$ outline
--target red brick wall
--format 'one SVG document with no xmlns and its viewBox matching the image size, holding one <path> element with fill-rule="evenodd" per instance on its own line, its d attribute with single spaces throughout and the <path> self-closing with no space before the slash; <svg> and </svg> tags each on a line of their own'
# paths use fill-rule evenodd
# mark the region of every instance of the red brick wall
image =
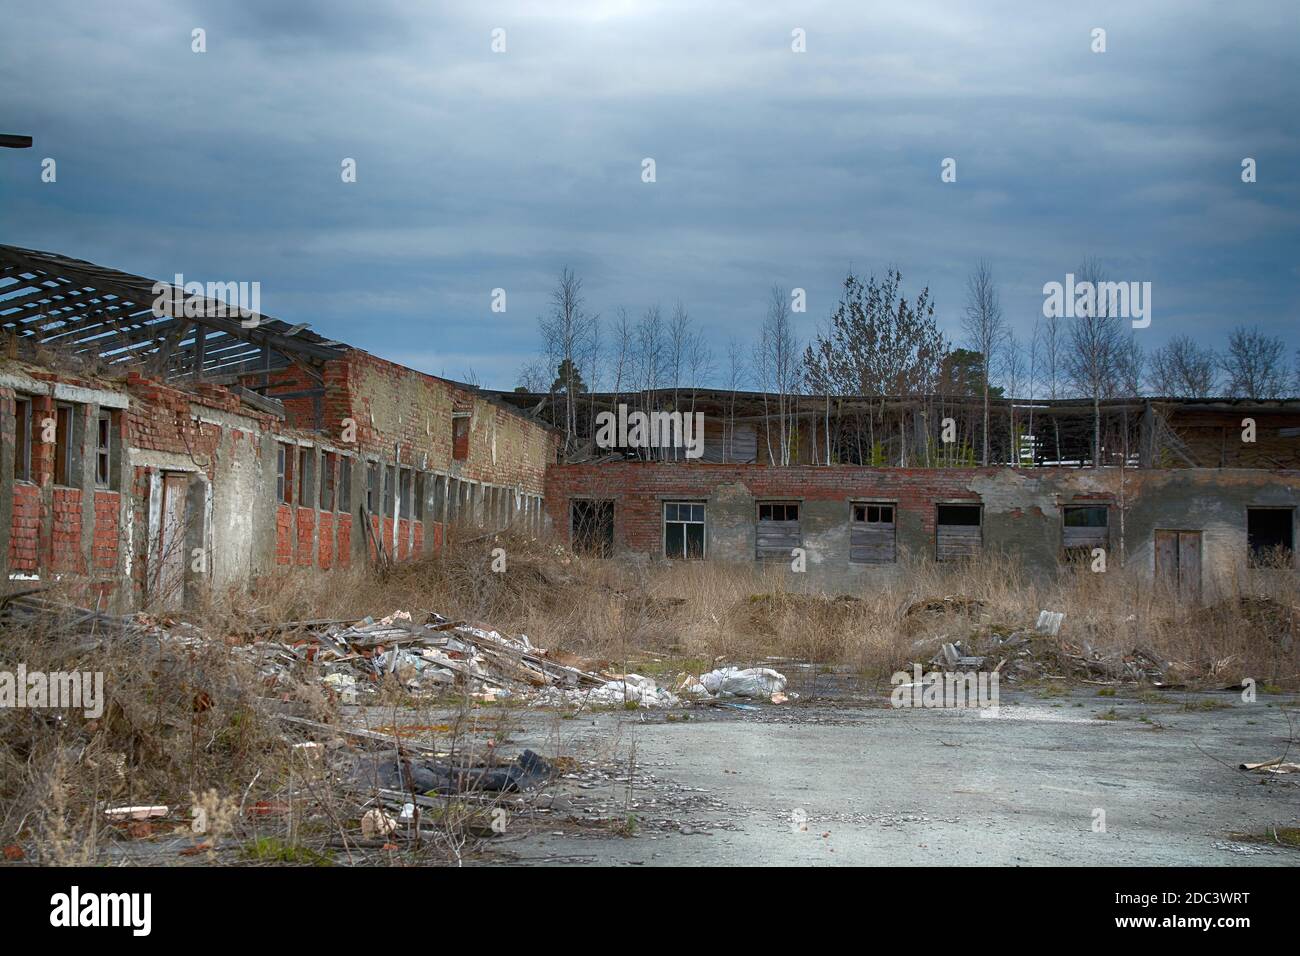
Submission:
<svg viewBox="0 0 1300 956">
<path fill-rule="evenodd" d="M 9 550 L 9 566 L 11 571 L 34 573 L 38 567 L 39 528 L 40 523 L 39 502 L 39 490 L 34 484 L 16 483 L 14 489 L 11 535 Z"/>
<path fill-rule="evenodd" d="M 349 567 L 351 552 L 352 516 L 340 513 L 337 517 L 337 566 L 342 567 Z"/>
<path fill-rule="evenodd" d="M 320 512 L 318 523 L 318 534 L 319 568 L 328 569 L 333 566 L 334 536 L 334 514 L 330 512 Z"/>
<path fill-rule="evenodd" d="M 293 564 L 294 546 L 294 509 L 287 505 L 281 503 L 277 508 L 277 540 L 276 565 L 289 565 Z"/>
<path fill-rule="evenodd" d="M 97 491 L 94 496 L 95 519 L 92 555 L 94 567 L 97 571 L 112 571 L 116 568 L 118 557 L 120 497 L 118 493 L 109 491 Z"/>
<path fill-rule="evenodd" d="M 447 473 L 455 460 L 463 478 L 511 487 L 520 486 L 530 493 L 542 493 L 547 463 L 554 461 L 559 438 L 556 433 L 453 383 L 397 365 L 358 350 L 350 350 L 344 359 L 326 364 L 325 431 L 335 443 L 393 463 L 395 444 L 400 443 L 401 465 Z M 464 455 L 452 455 L 452 410 L 472 410 Z M 356 422 L 356 441 L 354 446 L 342 441 L 344 419 Z"/>
<path fill-rule="evenodd" d="M 85 560 L 81 549 L 82 491 L 78 489 L 56 487 L 53 491 L 53 518 L 51 534 L 51 569 L 56 572 L 86 573 Z"/>
<path fill-rule="evenodd" d="M 296 553 L 296 565 L 309 567 L 313 565 L 313 558 L 315 515 L 315 511 L 309 508 L 300 507 L 296 509 L 297 548 Z"/>
</svg>

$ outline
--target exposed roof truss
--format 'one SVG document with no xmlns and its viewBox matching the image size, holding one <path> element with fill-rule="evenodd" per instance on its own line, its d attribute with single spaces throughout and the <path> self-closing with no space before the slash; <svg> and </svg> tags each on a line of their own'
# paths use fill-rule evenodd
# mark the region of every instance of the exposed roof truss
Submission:
<svg viewBox="0 0 1300 956">
<path fill-rule="evenodd" d="M 0 244 L 0 328 L 23 342 L 112 366 L 131 365 L 168 380 L 184 379 L 230 383 L 242 375 L 297 365 L 319 382 L 322 362 L 342 356 L 344 345 L 321 337 L 302 325 L 292 326 L 256 312 L 241 317 L 226 300 L 186 294 L 169 283 L 160 282 L 51 253 Z"/>
</svg>

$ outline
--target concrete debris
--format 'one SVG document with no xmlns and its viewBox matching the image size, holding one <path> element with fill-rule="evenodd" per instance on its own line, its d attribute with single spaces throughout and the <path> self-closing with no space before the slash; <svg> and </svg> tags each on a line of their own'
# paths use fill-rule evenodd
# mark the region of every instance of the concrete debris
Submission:
<svg viewBox="0 0 1300 956">
<path fill-rule="evenodd" d="M 1086 640 L 1078 645 L 1037 630 L 1004 634 L 993 631 L 966 639 L 943 643 L 939 651 L 929 662 L 930 667 L 951 671 L 983 671 L 992 661 L 1003 679 L 1012 683 L 1045 678 L 1070 678 L 1091 680 L 1159 683 L 1164 679 L 1173 666 L 1145 648 L 1135 647 L 1128 652 L 1095 650 Z"/>
<path fill-rule="evenodd" d="M 1055 612 L 1041 609 L 1035 628 L 1038 633 L 1047 634 L 1053 636 L 1058 635 L 1064 616 L 1064 612 Z"/>
<path fill-rule="evenodd" d="M 158 817 L 166 817 L 169 811 L 169 806 L 157 805 L 159 806 L 135 806 L 111 808 L 105 809 L 105 816 L 111 821 L 135 820 L 140 821 Z"/>
<path fill-rule="evenodd" d="M 371 809 L 363 815 L 361 822 L 362 826 L 362 834 L 365 839 L 374 839 L 380 836 L 387 836 L 395 832 L 398 828 L 398 822 L 390 816 L 378 809 Z"/>
</svg>

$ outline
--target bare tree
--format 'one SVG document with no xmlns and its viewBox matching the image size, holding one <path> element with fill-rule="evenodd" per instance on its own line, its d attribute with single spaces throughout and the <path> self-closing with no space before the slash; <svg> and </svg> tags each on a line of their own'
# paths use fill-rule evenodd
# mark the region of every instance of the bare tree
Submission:
<svg viewBox="0 0 1300 956">
<path fill-rule="evenodd" d="M 911 398 L 927 396 L 938 391 L 949 346 L 936 326 L 928 287 L 910 301 L 901 293 L 901 275 L 897 269 L 890 269 L 881 282 L 872 277 L 865 283 L 850 271 L 844 282 L 844 292 L 829 321 L 827 332 L 819 333 L 803 354 L 802 365 L 813 378 L 837 394 L 879 397 L 882 412 L 888 397 Z M 867 440 L 873 461 L 876 453 L 875 423 L 877 414 L 874 409 L 867 415 Z M 900 417 L 898 462 L 903 465 L 907 458 L 907 428 Z M 860 423 L 854 438 L 857 443 L 857 460 L 864 460 Z"/>
<path fill-rule="evenodd" d="M 634 354 L 631 362 L 634 387 L 641 393 L 644 411 L 654 411 L 658 392 L 664 381 L 667 351 L 663 318 L 659 305 L 648 307 L 638 321 L 635 329 Z M 639 450 L 638 454 L 644 454 L 644 450 Z"/>
<path fill-rule="evenodd" d="M 1093 467 L 1101 467 L 1101 400 L 1115 394 L 1118 384 L 1121 351 L 1124 346 L 1120 316 L 1108 314 L 1111 310 L 1098 308 L 1095 298 L 1091 307 L 1086 304 L 1076 308 L 1076 316 L 1070 328 L 1070 347 L 1065 356 L 1065 371 L 1075 391 L 1082 396 L 1092 399 L 1094 412 Z M 1086 258 L 1079 269 L 1079 281 L 1092 283 L 1094 289 L 1103 281 L 1100 263 L 1094 258 Z"/>
<path fill-rule="evenodd" d="M 1154 352 L 1151 358 L 1150 381 L 1151 389 L 1156 396 L 1181 398 L 1196 397 L 1209 397 L 1214 390 L 1216 357 L 1212 349 L 1202 346 L 1189 336 L 1179 335 Z"/>
<path fill-rule="evenodd" d="M 536 393 L 546 392 L 552 380 L 551 374 L 542 361 L 535 359 L 522 365 L 517 374 L 517 391 Z"/>
<path fill-rule="evenodd" d="M 680 300 L 675 303 L 669 323 L 668 334 L 668 372 L 672 387 L 672 411 L 680 411 L 680 403 L 679 392 L 692 336 L 689 314 Z M 679 450 L 675 446 L 672 453 L 675 460 L 679 454 Z"/>
<path fill-rule="evenodd" d="M 1003 341 L 1000 363 L 1003 384 L 1008 406 L 1009 463 L 1015 465 L 1019 463 L 1019 451 L 1016 430 L 1015 400 L 1026 386 L 1027 374 L 1026 358 L 1013 332 L 1008 328 Z M 985 429 L 988 425 L 987 390 L 986 393 L 985 416 Z"/>
<path fill-rule="evenodd" d="M 728 374 L 727 387 L 730 393 L 728 421 L 724 436 L 723 460 L 728 461 L 734 448 L 735 436 L 735 410 L 738 392 L 747 380 L 748 370 L 743 348 L 740 342 L 733 337 L 729 340 L 727 356 L 728 360 Z"/>
<path fill-rule="evenodd" d="M 983 387 L 983 436 L 982 465 L 989 465 L 989 380 L 995 373 L 995 363 L 1002 353 L 1009 334 L 1000 304 L 1000 298 L 988 264 L 982 260 L 968 279 L 965 313 L 962 323 L 962 329 L 970 348 L 983 356 L 985 368 Z"/>
<path fill-rule="evenodd" d="M 1282 339 L 1266 335 L 1257 327 L 1236 326 L 1230 335 L 1227 349 L 1219 358 L 1219 366 L 1226 377 L 1227 390 L 1231 396 L 1258 400 L 1283 398 L 1287 388 L 1287 371 L 1285 361 L 1285 345 Z"/>
<path fill-rule="evenodd" d="M 777 420 L 780 430 L 777 450 L 772 449 L 771 428 L 767 427 L 768 458 L 782 465 L 790 464 L 792 457 L 791 430 L 795 421 L 794 396 L 800 387 L 801 373 L 799 349 L 793 330 L 789 298 L 783 288 L 774 285 L 770 293 L 767 313 L 761 329 L 759 342 L 755 349 L 754 364 L 764 396 L 765 410 L 769 394 L 774 394 L 777 408 Z"/>
<path fill-rule="evenodd" d="M 548 355 L 555 361 L 565 396 L 565 415 L 566 451 L 570 449 L 576 436 L 577 408 L 576 393 L 579 389 L 579 366 L 587 352 L 594 329 L 595 317 L 586 312 L 581 280 L 567 265 L 562 270 L 551 293 L 552 311 L 548 317 L 538 320 Z"/>
<path fill-rule="evenodd" d="M 1136 397 L 1142 395 L 1147 361 L 1145 352 L 1135 336 L 1131 333 L 1121 336 L 1121 342 L 1117 354 L 1117 391 L 1128 397 Z"/>
<path fill-rule="evenodd" d="M 1064 362 L 1065 336 L 1061 316 L 1046 316 L 1041 323 L 1036 326 L 1036 334 L 1041 362 L 1041 379 L 1047 398 L 1054 400 L 1061 398 L 1065 377 Z M 1060 424 L 1056 415 L 1051 415 L 1055 449 L 1054 461 L 1060 462 L 1061 457 Z"/>
<path fill-rule="evenodd" d="M 1047 398 L 1056 399 L 1061 397 L 1065 377 L 1063 365 L 1064 357 L 1064 335 L 1062 325 L 1062 319 L 1058 316 L 1051 316 L 1036 325 L 1036 334 L 1041 362 L 1041 379 Z"/>
<path fill-rule="evenodd" d="M 621 392 L 630 371 L 633 349 L 633 329 L 626 308 L 621 306 L 617 309 L 617 318 L 613 328 L 613 340 L 609 357 L 612 368 L 613 384 L 616 404 L 621 398 Z"/>
</svg>

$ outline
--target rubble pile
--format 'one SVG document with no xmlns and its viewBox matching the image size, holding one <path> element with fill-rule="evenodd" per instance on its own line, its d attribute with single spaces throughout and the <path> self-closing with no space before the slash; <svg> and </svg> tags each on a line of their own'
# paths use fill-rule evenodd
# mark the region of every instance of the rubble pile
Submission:
<svg viewBox="0 0 1300 956">
<path fill-rule="evenodd" d="M 304 677 L 317 680 L 343 703 L 354 704 L 378 693 L 384 681 L 395 680 L 411 695 L 434 695 L 453 690 L 488 702 L 509 698 L 534 706 L 619 707 L 667 708 L 695 700 L 741 697 L 784 702 L 786 678 L 774 670 L 727 668 L 681 679 L 675 691 L 637 673 L 592 672 L 557 661 L 523 635 L 514 636 L 431 612 L 420 622 L 401 609 L 380 619 L 291 621 L 256 625 L 229 647 L 231 654 L 254 667 L 268 690 Z M 89 643 L 131 635 L 175 647 L 199 645 L 217 640 L 196 625 L 145 616 L 119 617 L 26 597 L 7 601 L 0 613 L 17 621 L 56 614 L 61 632 L 82 628 Z"/>
<path fill-rule="evenodd" d="M 1181 673 L 1179 665 L 1162 659 L 1149 650 L 1138 646 L 1126 651 L 1095 649 L 1088 640 L 1072 641 L 1059 635 L 1064 616 L 1061 612 L 1041 611 L 1034 630 L 1017 630 L 1004 634 L 994 630 L 968 638 L 944 643 L 929 662 L 932 667 L 947 671 L 993 670 L 1010 683 L 1046 678 L 1153 683 L 1158 686 L 1167 682 L 1171 673 Z"/>
</svg>

